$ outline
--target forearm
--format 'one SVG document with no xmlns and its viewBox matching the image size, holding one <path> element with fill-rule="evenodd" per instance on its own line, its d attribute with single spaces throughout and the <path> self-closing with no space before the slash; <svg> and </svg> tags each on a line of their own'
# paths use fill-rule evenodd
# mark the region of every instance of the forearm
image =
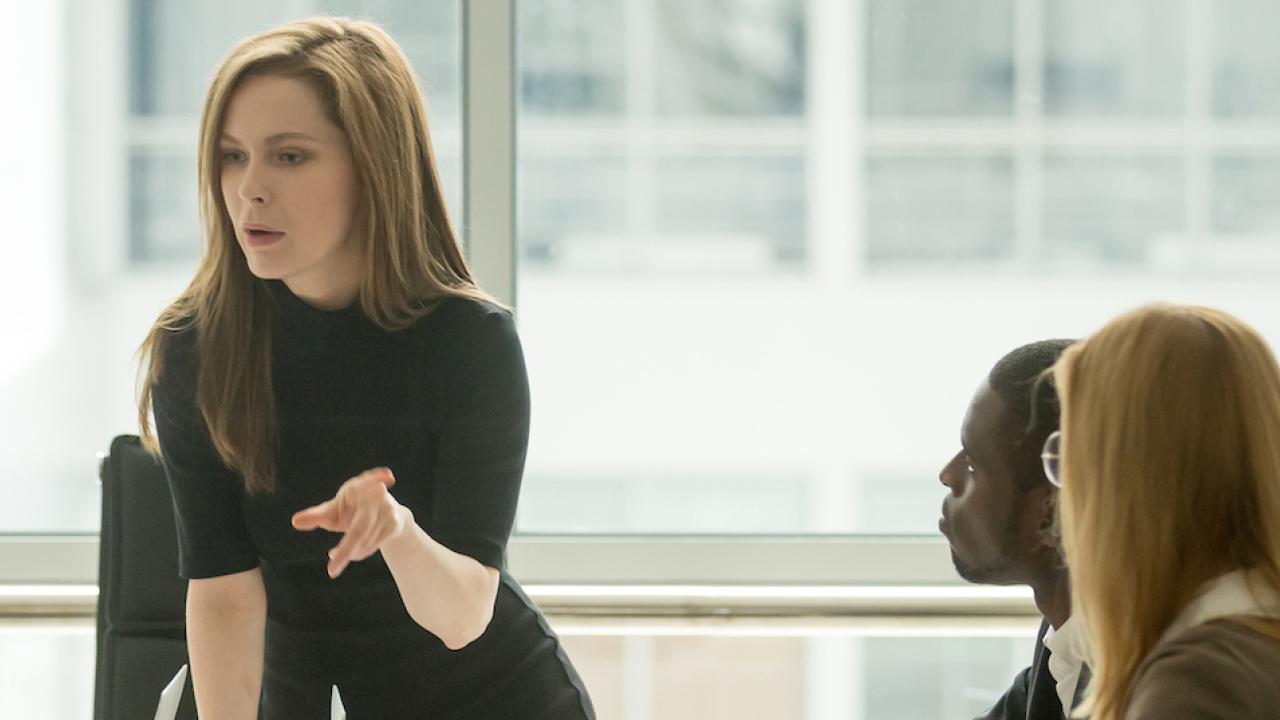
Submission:
<svg viewBox="0 0 1280 720">
<path fill-rule="evenodd" d="M 438 637 L 451 649 L 459 649 L 482 635 L 492 617 L 498 581 L 498 571 L 480 563 L 471 557 L 454 552 L 433 539 L 414 521 L 412 513 L 406 508 L 401 508 L 404 515 L 403 530 L 381 546 L 380 550 L 394 578 L 405 606 L 412 618 L 425 629 Z"/>
<path fill-rule="evenodd" d="M 193 684 L 199 717 L 214 720 L 253 720 L 257 719 L 263 667 L 266 608 L 265 596 L 260 604 L 253 597 L 249 603 L 232 605 L 211 601 L 189 591 L 187 606 L 187 639 Z"/>
</svg>

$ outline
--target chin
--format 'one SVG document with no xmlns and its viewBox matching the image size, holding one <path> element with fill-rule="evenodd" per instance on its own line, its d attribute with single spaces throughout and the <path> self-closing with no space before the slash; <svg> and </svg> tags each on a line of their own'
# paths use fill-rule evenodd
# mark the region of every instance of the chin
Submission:
<svg viewBox="0 0 1280 720">
<path fill-rule="evenodd" d="M 951 551 L 952 561 L 958 575 L 967 582 L 978 584 L 999 585 L 1008 584 L 1002 577 L 1001 569 L 987 566 L 978 566 L 970 563 L 960 557 L 953 547 Z"/>
<path fill-rule="evenodd" d="M 251 267 L 250 271 L 252 275 L 261 280 L 282 280 L 284 276 L 280 273 L 264 272 L 258 271 Z"/>
<path fill-rule="evenodd" d="M 279 267 L 272 263 L 266 263 L 259 261 L 255 262 L 251 255 L 246 257 L 246 264 L 251 274 L 260 279 L 265 280 L 281 280 L 288 272 L 284 269 Z"/>
</svg>

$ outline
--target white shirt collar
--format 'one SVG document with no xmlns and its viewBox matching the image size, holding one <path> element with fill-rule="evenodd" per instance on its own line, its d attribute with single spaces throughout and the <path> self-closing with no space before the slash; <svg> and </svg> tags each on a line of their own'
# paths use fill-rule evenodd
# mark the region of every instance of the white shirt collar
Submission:
<svg viewBox="0 0 1280 720">
<path fill-rule="evenodd" d="M 1051 652 L 1048 663 L 1048 669 L 1055 682 L 1055 688 L 1065 715 L 1069 715 L 1082 669 L 1088 655 L 1088 646 L 1087 635 L 1081 621 L 1072 615 L 1058 628 L 1049 627 L 1043 639 L 1044 646 Z"/>
<path fill-rule="evenodd" d="M 1198 625 L 1228 616 L 1280 617 L 1280 592 L 1261 582 L 1250 583 L 1247 571 L 1237 570 L 1219 576 L 1205 583 L 1164 632 L 1156 645 L 1170 640 L 1179 634 Z"/>
</svg>

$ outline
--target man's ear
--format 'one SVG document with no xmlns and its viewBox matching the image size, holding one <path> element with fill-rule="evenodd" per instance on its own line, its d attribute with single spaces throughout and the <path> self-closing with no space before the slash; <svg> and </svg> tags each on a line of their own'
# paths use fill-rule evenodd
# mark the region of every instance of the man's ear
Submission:
<svg viewBox="0 0 1280 720">
<path fill-rule="evenodd" d="M 1039 504 L 1041 515 L 1039 528 L 1041 540 L 1044 544 L 1058 552 L 1061 547 L 1061 530 L 1059 510 L 1059 490 L 1046 483 L 1043 493 L 1043 498 Z"/>
<path fill-rule="evenodd" d="M 1058 522 L 1058 494 L 1055 487 L 1045 482 L 1026 492 L 1026 502 L 1024 509 L 1024 527 L 1035 527 L 1037 539 L 1041 545 L 1055 549 L 1059 547 L 1060 530 Z"/>
</svg>

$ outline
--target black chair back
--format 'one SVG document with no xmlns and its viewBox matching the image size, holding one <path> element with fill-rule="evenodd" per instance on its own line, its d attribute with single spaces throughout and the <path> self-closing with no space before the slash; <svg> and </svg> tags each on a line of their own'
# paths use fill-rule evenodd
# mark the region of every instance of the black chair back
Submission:
<svg viewBox="0 0 1280 720">
<path fill-rule="evenodd" d="M 125 435 L 115 438 L 101 468 L 102 499 L 94 720 L 129 720 L 153 718 L 161 690 L 187 660 L 184 619 L 186 583 L 178 574 L 176 535 L 171 498 L 162 465 L 143 449 L 137 436 Z M 177 717 L 186 720 L 197 718 L 189 680 Z"/>
</svg>

